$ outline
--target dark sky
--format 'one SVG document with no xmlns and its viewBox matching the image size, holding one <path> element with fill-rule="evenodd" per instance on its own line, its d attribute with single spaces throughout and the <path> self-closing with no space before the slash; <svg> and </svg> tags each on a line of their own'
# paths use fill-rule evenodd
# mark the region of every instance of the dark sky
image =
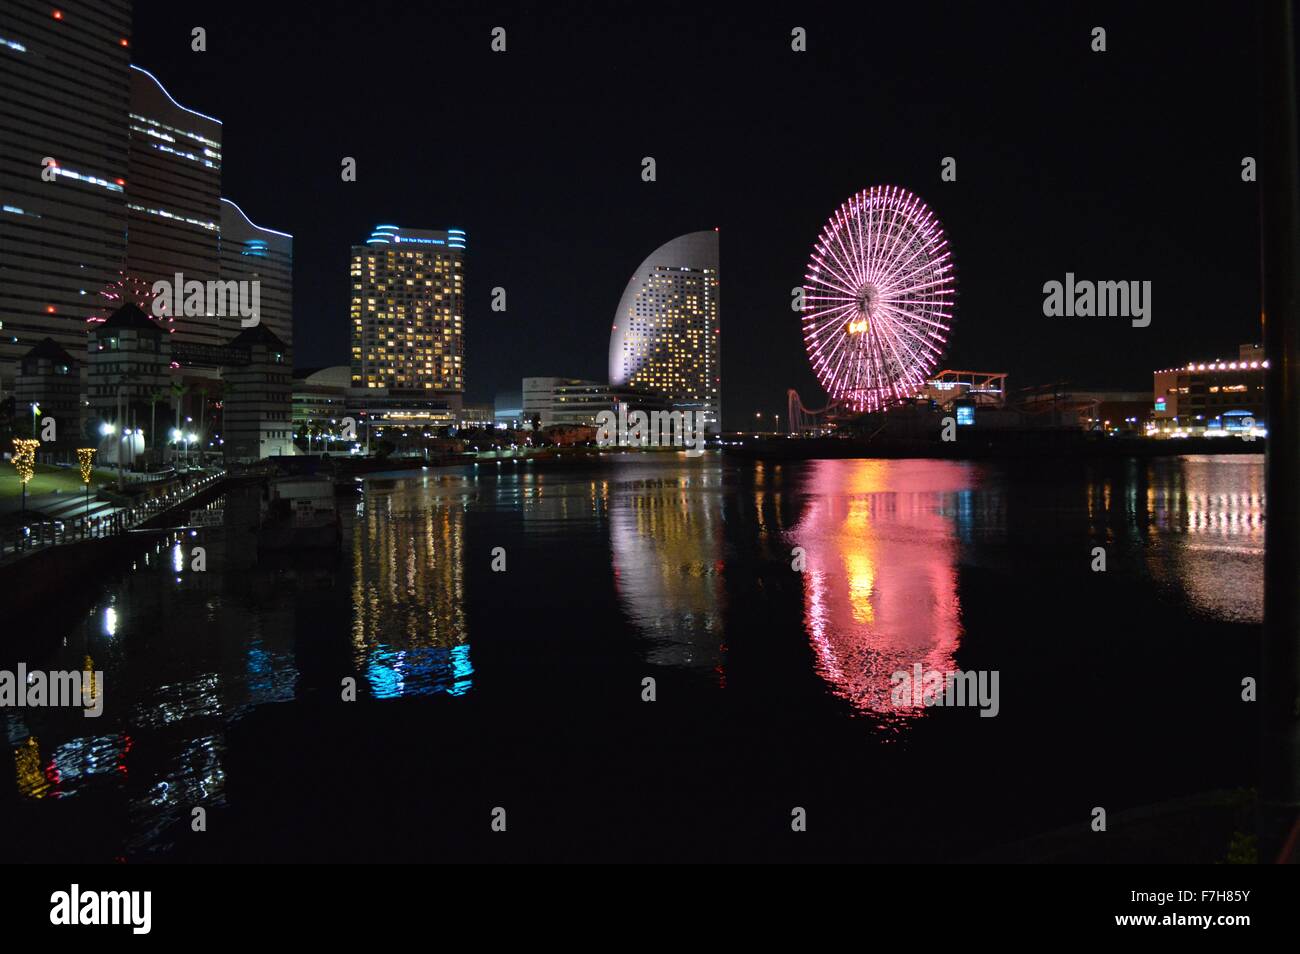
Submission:
<svg viewBox="0 0 1300 954">
<path fill-rule="evenodd" d="M 652 249 L 684 231 L 721 228 L 723 408 L 727 427 L 784 410 L 787 386 L 822 404 L 789 303 L 822 223 L 852 193 L 877 183 L 901 184 L 927 200 L 950 234 L 960 291 L 945 366 L 1009 372 L 1011 388 L 1064 378 L 1081 387 L 1151 388 L 1151 371 L 1189 360 L 1235 354 L 1238 342 L 1259 339 L 1257 186 L 1240 181 L 1241 158 L 1257 154 L 1255 24 L 1247 5 L 1013 5 L 926 3 L 755 6 L 744 13 L 709 3 L 567 4 L 371 3 L 185 3 L 136 0 L 134 55 L 180 102 L 224 121 L 224 190 L 257 222 L 295 235 L 295 352 L 299 367 L 346 362 L 348 351 L 347 252 L 378 223 L 468 231 L 467 381 L 471 400 L 488 400 L 529 374 L 605 378 L 612 312 L 633 269 Z M 1122 319 L 1049 319 L 1042 315 L 1042 284 L 1071 271 L 1083 279 L 1152 281 L 1153 321 L 1143 330 Z M 808 29 L 808 53 L 790 52 L 790 29 Z M 208 52 L 190 52 L 191 27 L 207 28 Z M 491 287 L 507 288 L 508 312 L 489 310 Z M 508 52 L 490 52 L 490 30 L 506 27 Z M 658 182 L 641 182 L 641 157 L 656 157 Z M 957 182 L 939 181 L 943 156 L 957 158 Z M 1090 51 L 1092 27 L 1107 28 L 1107 53 Z M 358 160 L 358 182 L 340 181 L 343 156 Z"/>
</svg>

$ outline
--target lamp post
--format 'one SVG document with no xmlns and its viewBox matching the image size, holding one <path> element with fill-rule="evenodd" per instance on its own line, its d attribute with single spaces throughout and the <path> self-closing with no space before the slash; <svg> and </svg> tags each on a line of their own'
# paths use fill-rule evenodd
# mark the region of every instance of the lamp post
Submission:
<svg viewBox="0 0 1300 954">
<path fill-rule="evenodd" d="M 100 427 L 100 433 L 102 437 L 108 438 L 115 434 L 116 430 L 116 426 L 108 422 L 103 422 Z M 119 461 L 121 454 L 120 444 L 117 449 Z M 119 491 L 121 488 L 121 477 L 119 468 Z"/>
</svg>

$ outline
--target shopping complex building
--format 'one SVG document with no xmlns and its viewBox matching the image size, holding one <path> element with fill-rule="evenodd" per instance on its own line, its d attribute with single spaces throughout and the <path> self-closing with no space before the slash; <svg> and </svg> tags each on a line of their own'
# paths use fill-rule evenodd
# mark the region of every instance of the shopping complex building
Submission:
<svg viewBox="0 0 1300 954">
<path fill-rule="evenodd" d="M 1269 363 L 1258 344 L 1242 344 L 1236 358 L 1191 362 L 1182 367 L 1157 371 L 1154 375 L 1154 399 L 1152 415 L 1146 430 L 1151 437 L 1170 438 L 1193 436 L 1267 436 L 1265 378 Z"/>
</svg>

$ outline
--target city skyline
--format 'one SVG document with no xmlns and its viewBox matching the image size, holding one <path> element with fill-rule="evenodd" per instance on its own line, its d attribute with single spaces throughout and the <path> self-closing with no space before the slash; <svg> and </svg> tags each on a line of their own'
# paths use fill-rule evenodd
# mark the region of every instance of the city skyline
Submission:
<svg viewBox="0 0 1300 954">
<path fill-rule="evenodd" d="M 876 183 L 895 183 L 923 197 L 946 227 L 958 262 L 957 321 L 943 366 L 1005 369 L 1015 387 L 1062 379 L 1092 387 L 1143 387 L 1152 369 L 1258 338 L 1256 187 L 1241 180 L 1241 158 L 1256 153 L 1253 120 L 1233 103 L 1255 95 L 1252 76 L 1207 75 L 1193 66 L 1204 54 L 1250 42 L 1250 24 L 1231 21 L 1213 33 L 1132 10 L 1107 16 L 1112 46 L 1102 55 L 1088 49 L 1091 21 L 1071 11 L 1033 11 L 1013 33 L 961 10 L 926 25 L 937 53 L 924 66 L 903 49 L 873 48 L 869 66 L 815 5 L 803 15 L 812 48 L 831 46 L 836 55 L 801 61 L 789 51 L 789 23 L 765 16 L 673 33 L 687 6 L 667 3 L 627 32 L 600 18 L 564 19 L 564 30 L 525 10 L 471 13 L 432 35 L 415 12 L 381 4 L 366 18 L 341 9 L 312 24 L 296 24 L 289 12 L 258 11 L 258 22 L 283 20 L 275 51 L 240 27 L 239 8 L 209 18 L 209 53 L 189 52 L 187 15 L 145 2 L 137 5 L 135 48 L 179 98 L 220 115 L 259 157 L 225 164 L 231 193 L 256 201 L 262 217 L 298 234 L 299 337 L 311 342 L 295 362 L 307 367 L 347 363 L 346 290 L 339 277 L 347 247 L 377 222 L 452 222 L 475 237 L 475 268 L 467 307 L 466 350 L 477 357 L 466 400 L 487 401 L 533 374 L 602 378 L 607 314 L 626 282 L 629 266 L 670 236 L 719 227 L 728 251 L 728 307 L 753 333 L 727 335 L 722 354 L 728 428 L 782 409 L 787 386 L 816 401 L 817 384 L 802 355 L 798 317 L 788 306 L 822 222 L 845 197 Z M 457 121 L 456 148 L 438 148 L 441 125 L 417 126 L 381 149 L 338 118 L 368 114 L 377 126 L 399 123 L 405 99 L 304 70 L 317 48 L 386 48 L 385 68 L 397 88 L 418 78 L 426 45 L 475 97 Z M 1042 316 L 1042 285 L 1068 271 L 1153 281 L 1156 317 L 1148 329 Z M 584 116 L 613 116 L 654 89 L 684 125 L 670 137 L 631 119 L 610 124 L 597 142 L 579 134 Z M 640 62 L 666 46 L 691 67 L 650 79 L 622 62 Z M 1179 240 L 1210 217 L 1235 241 L 1188 246 Z M 244 70 L 278 93 L 249 99 L 219 77 Z M 880 33 L 906 33 L 920 13 L 883 12 Z M 849 106 L 869 117 L 872 136 L 862 141 L 844 120 Z M 498 20 L 510 30 L 508 52 L 492 54 L 489 33 Z M 358 161 L 356 182 L 341 182 L 338 163 L 349 155 Z M 690 110 L 696 88 L 708 88 L 715 108 Z M 1205 281 L 1194 287 L 1179 277 L 1188 257 Z M 506 313 L 490 311 L 494 286 L 510 294 Z M 943 157 L 956 158 L 956 182 L 941 181 Z M 720 134 L 711 117 L 726 106 L 731 133 Z M 657 159 L 656 182 L 640 178 L 645 156 Z M 530 105 L 564 100 L 574 106 L 563 114 Z M 985 116 L 979 105 L 992 97 L 1008 108 Z M 595 87 L 580 78 L 591 69 L 606 79 Z"/>
</svg>

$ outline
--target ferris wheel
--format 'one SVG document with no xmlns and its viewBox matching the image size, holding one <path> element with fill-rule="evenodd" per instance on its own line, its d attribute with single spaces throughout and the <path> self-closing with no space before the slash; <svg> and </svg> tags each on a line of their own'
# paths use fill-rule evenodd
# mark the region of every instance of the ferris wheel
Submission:
<svg viewBox="0 0 1300 954">
<path fill-rule="evenodd" d="M 825 224 L 812 252 L 805 276 L 802 321 L 805 346 L 815 374 L 833 403 L 853 412 L 871 412 L 913 397 L 938 366 L 952 317 L 955 280 L 950 251 L 941 224 L 920 198 L 896 186 L 875 186 L 849 198 Z"/>
</svg>

